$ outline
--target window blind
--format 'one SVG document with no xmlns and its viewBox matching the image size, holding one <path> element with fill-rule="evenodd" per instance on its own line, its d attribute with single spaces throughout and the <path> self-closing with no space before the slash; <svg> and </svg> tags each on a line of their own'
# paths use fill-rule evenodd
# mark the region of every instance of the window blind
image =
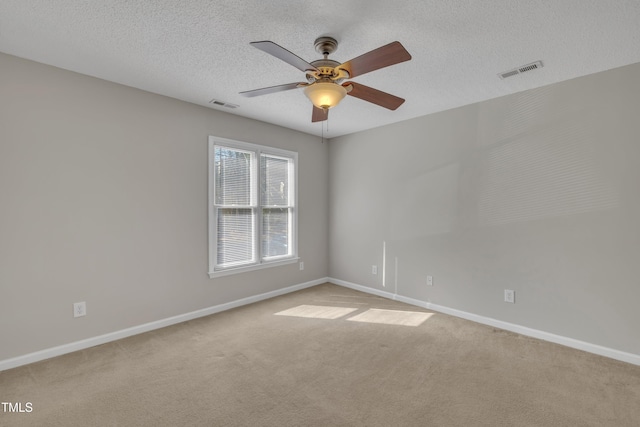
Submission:
<svg viewBox="0 0 640 427">
<path fill-rule="evenodd" d="M 216 146 L 215 151 L 214 170 L 216 187 L 215 188 L 215 202 L 217 213 L 217 264 L 222 267 L 227 267 L 239 264 L 255 262 L 255 204 L 252 185 L 255 157 L 253 152 L 245 151 L 226 147 Z"/>
<path fill-rule="evenodd" d="M 262 235 L 262 257 L 266 259 L 289 255 L 291 246 L 291 220 L 292 208 L 290 190 L 292 163 L 291 159 L 262 154 L 260 171 L 261 175 Z"/>
<path fill-rule="evenodd" d="M 297 256 L 296 217 L 296 179 L 297 153 L 275 148 L 214 137 L 210 137 L 209 199 L 210 203 L 209 225 L 210 245 L 209 270 L 210 276 L 231 274 L 252 269 L 295 262 Z"/>
</svg>

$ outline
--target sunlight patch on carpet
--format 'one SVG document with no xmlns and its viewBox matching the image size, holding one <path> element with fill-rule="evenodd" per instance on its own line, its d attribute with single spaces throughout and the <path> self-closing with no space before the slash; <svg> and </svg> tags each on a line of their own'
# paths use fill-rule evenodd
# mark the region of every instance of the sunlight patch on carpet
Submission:
<svg viewBox="0 0 640 427">
<path fill-rule="evenodd" d="M 413 326 L 419 326 L 430 317 L 434 314 L 430 313 L 407 311 L 376 309 L 369 309 L 367 311 L 352 317 L 346 320 L 351 321 L 394 325 Z"/>
<path fill-rule="evenodd" d="M 336 319 L 358 310 L 358 308 L 327 306 L 305 305 L 302 305 L 276 313 L 275 315 L 310 318 L 329 319 Z"/>
</svg>

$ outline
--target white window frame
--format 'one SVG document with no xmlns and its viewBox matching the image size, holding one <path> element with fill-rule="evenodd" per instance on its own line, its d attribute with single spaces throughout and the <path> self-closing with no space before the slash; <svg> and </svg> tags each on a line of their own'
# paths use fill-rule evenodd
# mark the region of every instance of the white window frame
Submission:
<svg viewBox="0 0 640 427">
<path fill-rule="evenodd" d="M 213 136 L 209 136 L 208 159 L 208 213 L 209 235 L 209 277 L 213 278 L 255 270 L 299 262 L 298 250 L 298 153 L 296 152 Z M 222 146 L 235 149 L 253 152 L 255 157 L 255 166 L 252 173 L 255 178 L 252 183 L 252 191 L 256 191 L 256 213 L 253 224 L 255 232 L 254 238 L 255 254 L 254 262 L 231 267 L 222 267 L 217 264 L 217 208 L 215 204 L 215 180 L 214 167 L 216 146 Z M 293 163 L 293 182 L 288 184 L 294 187 L 290 194 L 294 200 L 289 205 L 292 209 L 290 230 L 291 254 L 286 256 L 274 257 L 270 260 L 262 259 L 262 242 L 263 212 L 260 196 L 260 160 L 262 154 L 291 159 Z"/>
</svg>

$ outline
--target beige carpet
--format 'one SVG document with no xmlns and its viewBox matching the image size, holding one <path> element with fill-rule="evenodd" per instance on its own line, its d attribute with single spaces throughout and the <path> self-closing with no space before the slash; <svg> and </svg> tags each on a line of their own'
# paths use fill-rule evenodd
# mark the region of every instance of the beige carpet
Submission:
<svg viewBox="0 0 640 427">
<path fill-rule="evenodd" d="M 621 426 L 640 426 L 640 367 L 631 365 L 410 306 L 327 284 L 281 297 L 0 373 L 0 400 L 4 402 L 32 402 L 32 413 L 3 413 L 0 406 L 0 426 Z"/>
</svg>

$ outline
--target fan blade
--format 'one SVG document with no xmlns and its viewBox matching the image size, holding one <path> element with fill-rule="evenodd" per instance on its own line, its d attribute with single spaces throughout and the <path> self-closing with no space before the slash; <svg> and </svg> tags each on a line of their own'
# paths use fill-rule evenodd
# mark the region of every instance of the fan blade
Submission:
<svg viewBox="0 0 640 427">
<path fill-rule="evenodd" d="M 353 78 L 360 75 L 382 68 L 399 63 L 410 60 L 411 56 L 406 50 L 400 42 L 396 41 L 364 54 L 344 63 L 337 67 L 346 70 L 349 74 L 349 78 Z"/>
<path fill-rule="evenodd" d="M 387 93 L 364 85 L 353 82 L 348 82 L 341 85 L 347 88 L 351 85 L 352 89 L 347 94 L 386 108 L 391 110 L 395 110 L 406 101 L 403 99 Z"/>
<path fill-rule="evenodd" d="M 324 110 L 315 106 L 313 106 L 312 117 L 312 122 L 317 122 L 324 121 L 328 119 L 328 109 Z"/>
<path fill-rule="evenodd" d="M 271 41 L 256 41 L 249 44 L 295 67 L 304 72 L 307 71 L 317 71 L 317 68 L 291 52 Z"/>
<path fill-rule="evenodd" d="M 252 97 L 264 95 L 294 89 L 308 85 L 308 83 L 299 82 L 301 83 L 291 83 L 287 84 L 268 87 L 252 90 L 241 92 L 238 94 L 248 97 Z"/>
</svg>

